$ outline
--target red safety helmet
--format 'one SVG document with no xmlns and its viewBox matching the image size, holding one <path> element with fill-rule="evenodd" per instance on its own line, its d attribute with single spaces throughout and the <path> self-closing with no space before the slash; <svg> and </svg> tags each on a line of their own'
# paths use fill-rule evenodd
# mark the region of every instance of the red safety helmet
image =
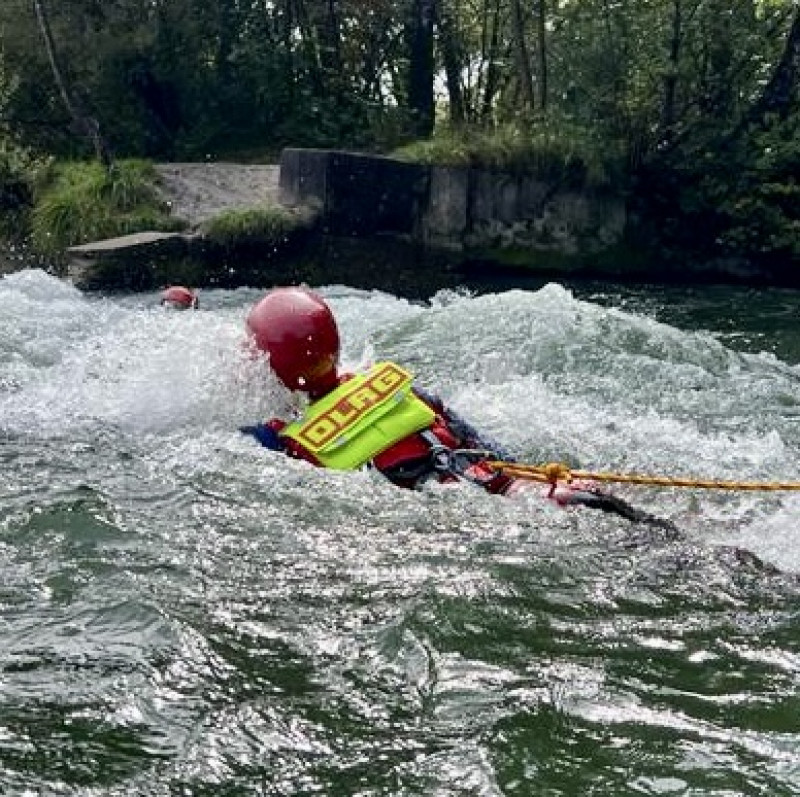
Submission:
<svg viewBox="0 0 800 797">
<path fill-rule="evenodd" d="M 161 305 L 179 309 L 196 309 L 198 305 L 198 299 L 196 294 L 191 290 L 183 286 L 170 286 L 162 292 L 160 301 Z"/>
<path fill-rule="evenodd" d="M 339 338 L 337 326 L 331 310 L 319 295 L 303 287 L 274 288 L 252 308 L 246 319 L 246 327 L 256 348 L 268 355 L 271 367 L 280 380 L 291 390 L 301 390 L 315 397 L 323 395 L 338 385 L 337 365 L 339 354 Z"/>
</svg>

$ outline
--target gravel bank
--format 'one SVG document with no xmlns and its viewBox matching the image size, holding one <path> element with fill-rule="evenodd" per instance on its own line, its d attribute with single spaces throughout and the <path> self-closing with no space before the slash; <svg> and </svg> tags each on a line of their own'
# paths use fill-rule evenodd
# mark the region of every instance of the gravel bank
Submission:
<svg viewBox="0 0 800 797">
<path fill-rule="evenodd" d="M 193 227 L 226 210 L 278 203 L 279 165 L 250 165 L 221 162 L 205 163 L 180 163 L 158 164 L 157 168 L 162 180 L 162 193 L 171 206 L 173 215 L 184 219 Z"/>
</svg>

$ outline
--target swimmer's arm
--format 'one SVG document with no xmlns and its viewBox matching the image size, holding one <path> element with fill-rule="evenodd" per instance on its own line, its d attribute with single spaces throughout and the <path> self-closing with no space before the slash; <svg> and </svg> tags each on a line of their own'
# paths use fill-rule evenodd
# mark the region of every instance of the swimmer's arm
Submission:
<svg viewBox="0 0 800 797">
<path fill-rule="evenodd" d="M 284 441 L 280 436 L 274 422 L 267 422 L 253 425 L 240 427 L 240 432 L 253 437 L 264 447 L 270 450 L 277 451 L 286 451 Z"/>
</svg>

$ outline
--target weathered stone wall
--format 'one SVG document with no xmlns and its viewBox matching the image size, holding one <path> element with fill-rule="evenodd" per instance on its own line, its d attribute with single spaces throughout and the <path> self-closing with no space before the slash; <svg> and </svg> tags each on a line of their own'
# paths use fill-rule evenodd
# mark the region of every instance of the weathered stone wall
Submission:
<svg viewBox="0 0 800 797">
<path fill-rule="evenodd" d="M 621 242 L 627 219 L 624 199 L 585 189 L 575 189 L 542 181 L 534 177 L 479 169 L 432 167 L 381 157 L 333 151 L 288 149 L 282 153 L 280 184 L 283 204 L 313 204 L 319 209 L 324 228 L 333 234 L 399 234 L 427 246 L 465 252 L 511 249 L 562 255 L 591 255 Z"/>
<path fill-rule="evenodd" d="M 548 183 L 528 175 L 513 175 L 489 171 L 476 170 L 473 174 L 466 230 L 463 239 L 465 248 L 515 248 L 569 255 L 593 254 L 619 242 L 624 234 L 626 219 L 624 200 L 617 197 L 603 196 L 588 188 L 574 189 Z M 431 195 L 431 202 L 435 203 L 438 197 Z"/>
<path fill-rule="evenodd" d="M 336 151 L 286 149 L 283 153 L 280 166 L 280 202 L 286 205 L 308 204 L 320 210 L 320 220 L 326 232 L 339 235 L 370 235 L 384 233 L 414 235 L 421 210 L 421 202 L 426 195 L 428 178 L 426 170 L 415 165 L 383 157 Z"/>
<path fill-rule="evenodd" d="M 313 221 L 274 241 L 239 240 L 217 244 L 199 231 L 191 234 L 141 233 L 69 248 L 69 277 L 82 288 L 112 290 L 147 290 L 169 283 L 227 287 L 300 281 L 343 281 L 359 286 L 403 290 L 403 285 L 449 286 L 473 275 L 491 276 L 512 272 L 600 277 L 631 276 L 637 267 L 624 259 L 618 246 L 625 231 L 626 215 L 623 200 L 519 175 L 486 170 L 432 167 L 376 156 L 325 150 L 287 149 L 282 154 L 275 202 L 310 210 Z"/>
</svg>

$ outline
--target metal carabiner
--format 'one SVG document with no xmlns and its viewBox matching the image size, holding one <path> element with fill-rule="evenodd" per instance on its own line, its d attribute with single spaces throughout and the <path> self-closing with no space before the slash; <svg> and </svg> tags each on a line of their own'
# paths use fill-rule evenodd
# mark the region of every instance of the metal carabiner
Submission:
<svg viewBox="0 0 800 797">
<path fill-rule="evenodd" d="M 471 465 L 484 460 L 491 460 L 495 458 L 494 452 L 488 450 L 474 449 L 450 449 L 443 445 L 431 446 L 431 459 L 435 470 L 440 473 L 445 473 L 460 479 L 480 484 L 482 480 L 476 478 L 468 472 Z"/>
<path fill-rule="evenodd" d="M 432 445 L 430 449 L 430 455 L 434 470 L 440 473 L 445 473 L 453 475 L 458 475 L 455 471 L 454 451 L 441 444 L 436 445 Z"/>
</svg>

